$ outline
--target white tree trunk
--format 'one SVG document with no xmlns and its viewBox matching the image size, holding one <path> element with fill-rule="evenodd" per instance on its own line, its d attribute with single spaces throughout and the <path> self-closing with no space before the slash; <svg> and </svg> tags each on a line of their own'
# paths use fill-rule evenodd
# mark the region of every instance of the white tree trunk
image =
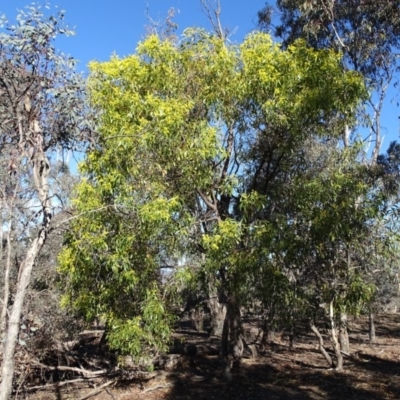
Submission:
<svg viewBox="0 0 400 400">
<path fill-rule="evenodd" d="M 374 314 L 372 308 L 370 308 L 369 313 L 369 337 L 370 343 L 375 343 L 376 341 L 375 325 L 374 318 Z"/>
<path fill-rule="evenodd" d="M 323 338 L 319 331 L 313 322 L 311 320 L 310 325 L 310 327 L 312 331 L 316 336 L 318 338 L 319 344 L 319 349 L 326 360 L 327 360 L 329 367 L 332 367 L 333 365 L 332 359 L 326 350 L 324 346 L 324 343 Z"/>
<path fill-rule="evenodd" d="M 336 367 L 335 369 L 340 372 L 343 368 L 343 357 L 341 351 L 336 328 L 334 318 L 333 299 L 330 303 L 330 309 L 331 331 L 331 336 L 337 361 Z"/>
<path fill-rule="evenodd" d="M 2 372 L 2 379 L 0 387 L 0 400 L 7 400 L 10 398 L 12 390 L 12 383 L 14 371 L 14 353 L 16 344 L 18 337 L 20 324 L 20 320 L 25 294 L 30 281 L 32 269 L 36 258 L 44 242 L 45 235 L 42 229 L 38 236 L 33 242 L 28 252 L 24 261 L 21 266 L 15 299 L 12 308 L 11 312 L 4 346 Z"/>
<path fill-rule="evenodd" d="M 7 238 L 7 251 L 6 262 L 4 272 L 4 288 L 2 309 L 0 319 L 0 336 L 3 340 L 6 327 L 8 306 L 10 294 L 10 280 L 11 258 L 11 222 L 8 227 Z M 2 247 L 2 242 L 1 245 Z"/>
<path fill-rule="evenodd" d="M 37 152 L 33 160 L 33 174 L 35 186 L 42 207 L 43 217 L 42 227 L 40 229 L 37 236 L 33 241 L 27 252 L 25 259 L 21 265 L 19 273 L 15 297 L 11 312 L 4 345 L 2 370 L 0 390 L 0 400 L 8 400 L 11 396 L 13 384 L 14 364 L 14 354 L 19 332 L 22 309 L 27 288 L 30 282 L 32 270 L 36 259 L 46 239 L 49 228 L 51 217 L 48 182 L 49 164 L 48 159 L 39 145 Z M 40 133 L 36 120 L 32 130 L 38 134 Z"/>
<path fill-rule="evenodd" d="M 350 347 L 348 331 L 348 318 L 347 313 L 341 313 L 340 317 L 339 338 L 341 349 L 344 353 L 349 354 L 350 352 Z"/>
<path fill-rule="evenodd" d="M 2 204 L 5 204 L 8 211 L 7 231 L 6 242 L 7 240 L 6 256 L 4 274 L 4 288 L 2 308 L 0 319 L 0 337 L 3 341 L 7 323 L 7 317 L 8 307 L 10 295 L 10 274 L 11 268 L 12 240 L 11 236 L 13 227 L 13 218 L 14 220 L 13 210 L 16 198 L 18 191 L 18 183 L 14 189 L 14 194 L 11 199 L 10 203 L 6 205 L 6 201 Z M 3 221 L 1 218 L 1 260 L 3 257 L 2 251 L 3 243 Z M 4 190 L 2 193 L 3 198 L 6 199 L 6 194 Z"/>
</svg>

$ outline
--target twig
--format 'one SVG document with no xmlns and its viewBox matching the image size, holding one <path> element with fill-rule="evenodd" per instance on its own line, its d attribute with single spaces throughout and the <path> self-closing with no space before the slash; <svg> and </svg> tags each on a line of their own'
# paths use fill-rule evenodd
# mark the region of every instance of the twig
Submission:
<svg viewBox="0 0 400 400">
<path fill-rule="evenodd" d="M 144 390 L 144 391 L 140 393 L 140 395 L 145 394 L 149 392 L 154 391 L 160 389 L 168 388 L 168 387 L 172 386 L 173 383 L 169 383 L 165 385 L 156 385 Z"/>
<path fill-rule="evenodd" d="M 87 214 L 97 212 L 110 207 L 113 207 L 113 205 L 106 205 L 98 208 L 82 212 L 82 213 L 75 215 L 62 221 L 57 225 L 51 228 L 51 231 L 53 231 L 57 229 L 64 224 L 81 216 Z"/>
<path fill-rule="evenodd" d="M 212 25 L 215 32 L 219 38 L 224 40 L 227 38 L 227 34 L 223 31 L 220 19 L 221 9 L 220 0 L 217 0 L 213 6 L 210 0 L 201 0 L 202 5 L 207 14 L 207 16 Z"/>
<path fill-rule="evenodd" d="M 334 9 L 334 0 L 333 0 L 331 6 L 329 7 L 326 5 L 324 1 L 322 1 L 322 5 L 325 10 L 326 14 L 327 13 L 331 23 L 331 26 L 334 32 L 336 37 L 340 44 L 342 48 L 347 49 L 349 48 L 344 44 L 344 43 L 337 30 L 336 29 L 334 22 L 335 22 Z"/>
<path fill-rule="evenodd" d="M 83 375 L 86 378 L 95 378 L 100 376 L 106 373 L 108 371 L 104 369 L 96 371 L 92 371 L 81 368 L 64 366 L 58 366 L 56 367 L 48 366 L 44 364 L 37 362 L 33 361 L 33 365 L 49 370 L 56 371 L 69 371 L 76 372 Z"/>
<path fill-rule="evenodd" d="M 39 386 L 26 387 L 25 390 L 31 391 L 38 390 L 45 390 L 52 389 L 70 384 L 74 384 L 80 382 L 87 382 L 87 380 L 82 378 L 77 379 L 59 382 L 52 384 L 41 385 Z"/>
<path fill-rule="evenodd" d="M 86 395 L 85 395 L 78 400 L 85 400 L 93 396 L 94 396 L 99 393 L 105 388 L 109 386 L 115 382 L 115 380 L 111 381 L 109 381 L 102 385 L 97 388 Z"/>
<path fill-rule="evenodd" d="M 108 390 L 110 389 L 106 388 L 105 390 L 110 397 L 114 400 L 116 400 L 115 396 L 113 395 L 111 391 Z"/>
</svg>

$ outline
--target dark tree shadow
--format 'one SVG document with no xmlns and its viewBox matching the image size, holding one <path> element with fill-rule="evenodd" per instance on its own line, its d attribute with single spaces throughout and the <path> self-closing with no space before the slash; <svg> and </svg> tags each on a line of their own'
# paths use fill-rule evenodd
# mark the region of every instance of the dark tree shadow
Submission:
<svg viewBox="0 0 400 400">
<path fill-rule="evenodd" d="M 238 369 L 234 371 L 232 381 L 227 382 L 222 378 L 221 369 L 218 357 L 201 357 L 196 360 L 196 367 L 189 372 L 178 374 L 170 391 L 163 399 L 177 400 L 190 399 L 206 400 L 211 399 L 225 400 L 232 399 L 250 400 L 267 399 L 308 399 L 312 400 L 321 399 L 337 400 L 352 399 L 365 399 L 382 400 L 390 398 L 400 398 L 399 388 L 392 385 L 385 393 L 381 387 L 370 385 L 368 376 L 357 379 L 345 372 L 338 372 L 312 366 L 304 366 L 294 369 L 282 364 L 278 366 L 271 365 L 271 361 L 264 357 L 256 363 L 244 364 Z"/>
</svg>

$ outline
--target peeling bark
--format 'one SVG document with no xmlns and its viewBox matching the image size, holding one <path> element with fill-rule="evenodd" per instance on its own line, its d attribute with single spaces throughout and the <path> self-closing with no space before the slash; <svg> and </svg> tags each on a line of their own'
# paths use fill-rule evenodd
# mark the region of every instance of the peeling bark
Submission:
<svg viewBox="0 0 400 400">
<path fill-rule="evenodd" d="M 42 206 L 43 218 L 42 226 L 39 231 L 36 238 L 34 239 L 20 268 L 14 302 L 12 307 L 4 345 L 2 371 L 2 379 L 0 387 L 0 400 L 7 400 L 11 397 L 14 369 L 14 354 L 20 327 L 20 320 L 25 296 L 27 288 L 30 283 L 32 270 L 36 259 L 46 239 L 51 218 L 51 213 L 50 202 L 48 194 L 48 182 L 49 162 L 43 151 L 38 151 L 33 161 L 33 171 L 35 186 Z M 36 123 L 34 128 L 38 129 Z"/>
<path fill-rule="evenodd" d="M 339 338 L 340 345 L 342 352 L 347 353 L 345 354 L 350 354 L 350 348 L 348 330 L 348 321 L 347 314 L 343 312 L 340 316 Z"/>
</svg>

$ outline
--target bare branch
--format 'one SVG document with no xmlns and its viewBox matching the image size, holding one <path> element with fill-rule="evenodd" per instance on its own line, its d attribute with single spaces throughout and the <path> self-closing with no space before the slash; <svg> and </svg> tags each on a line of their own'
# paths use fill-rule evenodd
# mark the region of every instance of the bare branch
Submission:
<svg viewBox="0 0 400 400">
<path fill-rule="evenodd" d="M 93 378 L 101 376 L 108 372 L 106 371 L 108 370 L 102 369 L 104 370 L 92 371 L 81 368 L 64 366 L 55 366 L 57 367 L 48 366 L 44 364 L 34 361 L 32 364 L 41 368 L 52 371 L 67 371 L 74 372 L 78 373 L 87 378 Z"/>
<path fill-rule="evenodd" d="M 200 189 L 197 189 L 197 192 L 198 194 L 207 206 L 211 209 L 215 211 L 217 211 L 217 205 L 210 200 Z"/>
<path fill-rule="evenodd" d="M 84 378 L 80 378 L 78 379 L 69 380 L 65 381 L 61 381 L 54 384 L 49 384 L 37 386 L 25 387 L 25 390 L 30 391 L 42 390 L 46 390 L 55 389 L 66 385 L 79 383 L 88 381 Z"/>
<path fill-rule="evenodd" d="M 214 31 L 218 37 L 224 40 L 228 37 L 227 32 L 223 30 L 220 19 L 221 11 L 221 7 L 220 0 L 214 0 L 214 2 L 211 0 L 201 0 L 201 3 L 204 9 L 207 16 L 213 27 Z"/>
<path fill-rule="evenodd" d="M 92 391 L 86 395 L 82 396 L 79 400 L 85 400 L 98 394 L 104 389 L 114 383 L 116 382 L 114 381 L 109 381 Z"/>
<path fill-rule="evenodd" d="M 114 206 L 112 205 L 106 205 L 95 209 L 89 210 L 73 216 L 62 221 L 57 225 L 51 228 L 50 232 L 59 228 L 66 223 L 74 219 L 78 218 L 83 215 L 100 211 L 107 208 L 112 207 Z"/>
</svg>

